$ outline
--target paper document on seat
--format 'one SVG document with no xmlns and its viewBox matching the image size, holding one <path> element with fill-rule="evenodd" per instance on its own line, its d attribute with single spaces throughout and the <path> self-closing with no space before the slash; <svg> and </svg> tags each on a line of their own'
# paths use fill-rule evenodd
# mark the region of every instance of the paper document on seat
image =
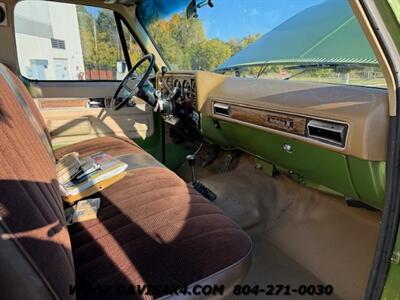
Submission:
<svg viewBox="0 0 400 300">
<path fill-rule="evenodd" d="M 79 173 L 80 167 L 79 154 L 76 152 L 71 152 L 61 157 L 57 163 L 56 168 L 58 180 L 60 184 L 64 184 L 69 181 L 73 178 Z"/>
<path fill-rule="evenodd" d="M 98 152 L 90 156 L 90 157 L 95 163 L 99 165 L 99 168 L 95 171 L 79 179 L 74 179 L 64 184 L 60 184 L 60 188 L 61 192 L 64 197 L 76 195 L 84 191 L 94 185 L 100 182 L 115 176 L 123 172 L 127 169 L 128 165 L 126 163 L 122 162 L 103 152 Z"/>
<path fill-rule="evenodd" d="M 88 220 L 93 219 L 97 217 L 97 212 L 100 207 L 101 198 L 93 198 L 92 199 L 88 199 L 79 201 L 74 205 L 71 207 L 66 209 L 65 212 L 66 220 L 68 225 L 70 225 L 77 222 L 82 222 Z"/>
</svg>

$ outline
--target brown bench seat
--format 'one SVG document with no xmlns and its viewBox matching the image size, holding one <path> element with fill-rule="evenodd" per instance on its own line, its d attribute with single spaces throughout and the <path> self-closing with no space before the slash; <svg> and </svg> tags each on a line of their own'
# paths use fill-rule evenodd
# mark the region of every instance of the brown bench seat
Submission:
<svg viewBox="0 0 400 300">
<path fill-rule="evenodd" d="M 251 242 L 248 236 L 229 218 L 219 209 L 195 191 L 177 176 L 131 141 L 110 137 L 89 140 L 57 150 L 54 156 L 58 157 L 68 152 L 76 151 L 83 155 L 104 151 L 129 162 L 129 173 L 120 181 L 98 194 L 102 200 L 97 219 L 66 226 L 53 160 L 45 145 L 43 136 L 48 136 L 39 113 L 25 88 L 8 69 L 0 65 L 0 199 L 0 231 L 5 232 L 8 239 L 2 238 L 2 242 L 14 243 L 20 249 L 7 258 L 11 261 L 3 261 L 5 256 L 0 254 L 0 262 L 4 265 L 25 261 L 25 273 L 2 271 L 2 277 L 19 283 L 19 290 L 6 290 L 3 296 L 8 299 L 23 295 L 27 290 L 31 299 L 39 298 L 86 299 L 149 298 L 167 296 L 165 292 L 159 290 L 153 296 L 146 295 L 142 296 L 131 294 L 130 285 L 192 286 L 196 284 L 225 284 L 225 297 L 230 296 L 229 291 L 244 279 L 250 264 Z M 77 286 L 76 293 L 71 293 L 71 286 Z M 37 124 L 28 116 L 27 111 L 36 119 Z M 21 96 L 27 105 L 24 109 L 21 103 Z M 28 271 L 36 276 L 26 277 Z M 38 127 L 42 128 L 43 132 L 38 132 Z"/>
</svg>

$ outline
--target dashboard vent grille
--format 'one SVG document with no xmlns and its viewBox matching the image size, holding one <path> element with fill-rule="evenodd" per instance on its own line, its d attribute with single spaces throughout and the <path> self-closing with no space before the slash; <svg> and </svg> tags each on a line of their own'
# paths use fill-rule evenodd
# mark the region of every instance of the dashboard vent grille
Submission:
<svg viewBox="0 0 400 300">
<path fill-rule="evenodd" d="M 307 133 L 309 137 L 318 140 L 331 144 L 338 145 L 344 148 L 346 139 L 347 131 L 348 128 L 347 125 L 317 120 L 310 120 L 307 125 Z"/>
<path fill-rule="evenodd" d="M 229 117 L 230 115 L 230 109 L 229 105 L 219 103 L 215 103 L 214 102 L 213 107 L 214 114 L 219 115 L 225 116 Z"/>
</svg>

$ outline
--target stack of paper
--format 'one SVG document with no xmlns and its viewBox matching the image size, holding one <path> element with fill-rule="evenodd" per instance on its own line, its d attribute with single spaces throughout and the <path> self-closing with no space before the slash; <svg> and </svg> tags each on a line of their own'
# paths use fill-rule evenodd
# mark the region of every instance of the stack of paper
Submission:
<svg viewBox="0 0 400 300">
<path fill-rule="evenodd" d="M 126 163 L 122 162 L 103 152 L 99 152 L 81 160 L 81 165 L 80 172 L 70 180 L 60 184 L 60 189 L 62 194 L 67 202 L 72 202 L 81 199 L 85 196 L 88 196 L 106 187 L 122 178 L 128 165 Z"/>
</svg>

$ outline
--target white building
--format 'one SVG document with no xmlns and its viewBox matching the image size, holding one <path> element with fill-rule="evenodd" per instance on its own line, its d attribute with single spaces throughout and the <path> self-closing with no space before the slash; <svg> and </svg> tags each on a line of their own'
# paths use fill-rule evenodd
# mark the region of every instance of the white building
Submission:
<svg viewBox="0 0 400 300">
<path fill-rule="evenodd" d="M 18 57 L 21 74 L 31 79 L 46 80 L 76 80 L 83 79 L 84 69 L 83 58 L 79 28 L 76 7 L 75 5 L 67 5 L 60 3 L 40 1 L 23 1 L 16 6 L 15 13 L 15 26 Z"/>
</svg>

